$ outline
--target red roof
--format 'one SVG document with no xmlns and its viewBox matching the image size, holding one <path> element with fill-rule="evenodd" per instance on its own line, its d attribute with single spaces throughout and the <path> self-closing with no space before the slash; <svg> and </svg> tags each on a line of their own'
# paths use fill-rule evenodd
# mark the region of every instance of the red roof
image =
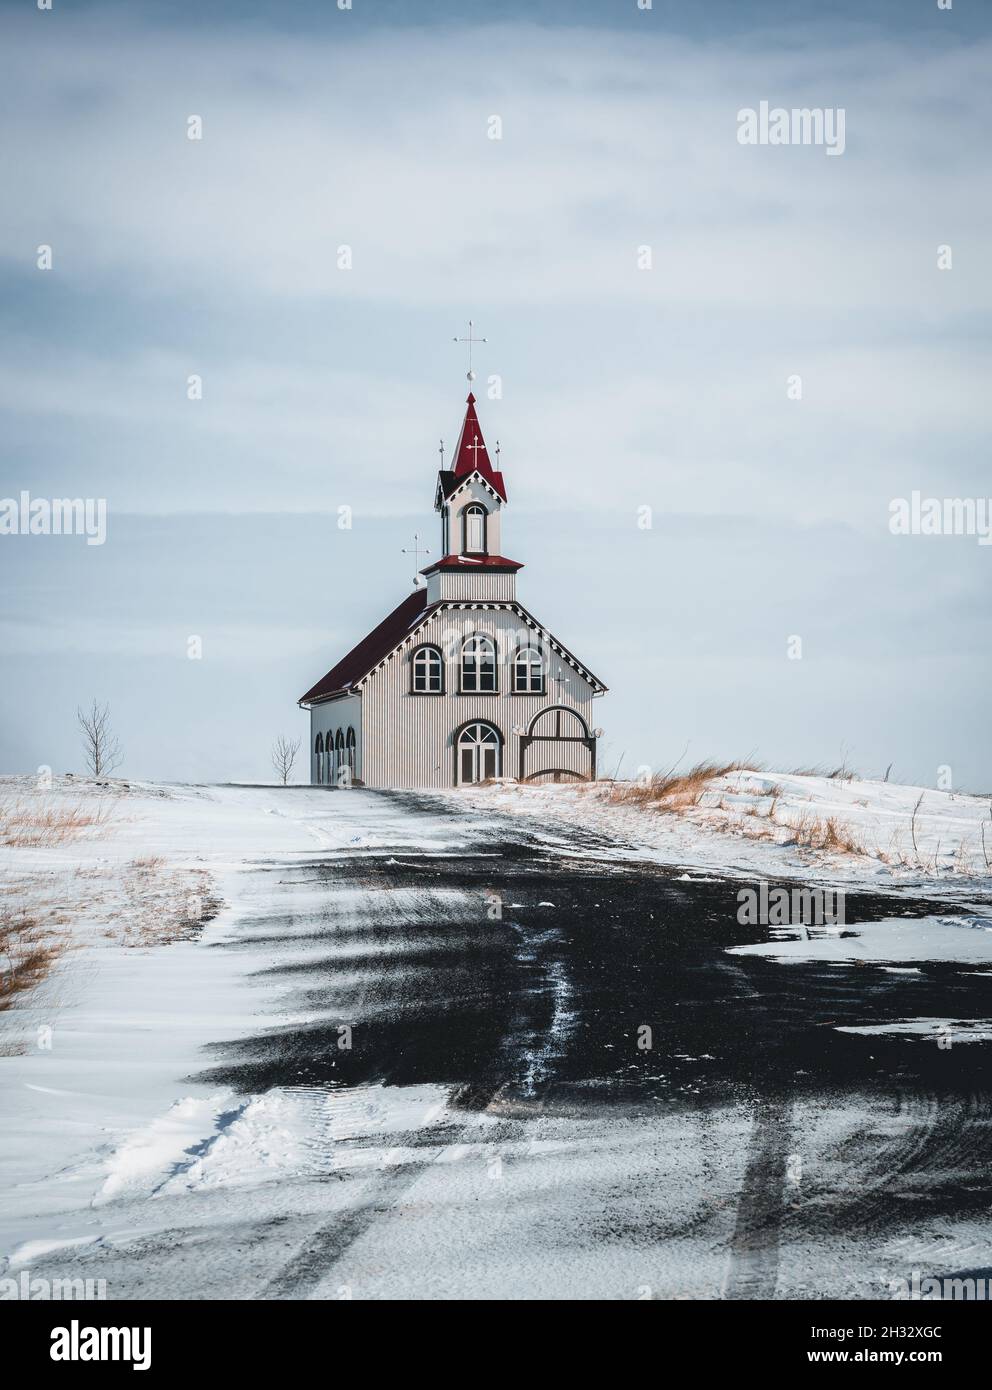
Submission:
<svg viewBox="0 0 992 1390">
<path fill-rule="evenodd" d="M 423 570 L 419 573 L 426 575 L 441 569 L 463 568 L 468 569 L 493 568 L 516 571 L 523 567 L 522 563 L 501 556 L 488 554 L 476 556 L 466 556 L 454 554 L 449 554 Z"/>
<path fill-rule="evenodd" d="M 365 676 L 396 647 L 406 634 L 440 604 L 432 604 L 429 609 L 426 602 L 426 589 L 416 589 L 300 699 L 301 704 L 312 702 L 346 691 Z"/>
<path fill-rule="evenodd" d="M 499 495 L 504 503 L 507 499 L 502 473 L 492 468 L 475 409 L 475 396 L 470 392 L 467 398 L 467 408 L 460 435 L 454 453 L 453 474 L 460 478 L 477 471 Z"/>
</svg>

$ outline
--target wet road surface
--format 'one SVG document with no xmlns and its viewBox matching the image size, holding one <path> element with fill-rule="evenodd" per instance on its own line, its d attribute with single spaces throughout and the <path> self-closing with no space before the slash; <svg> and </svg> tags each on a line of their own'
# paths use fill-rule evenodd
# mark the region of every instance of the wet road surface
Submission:
<svg viewBox="0 0 992 1390">
<path fill-rule="evenodd" d="M 987 1220 L 992 1193 L 989 1141 L 988 1042 L 940 1050 L 931 1038 L 840 1033 L 837 1028 L 911 1017 L 983 1019 L 989 1015 L 990 982 L 971 966 L 932 962 L 907 975 L 875 965 L 778 961 L 726 953 L 768 933 L 737 922 L 737 880 L 710 881 L 637 863 L 608 862 L 608 845 L 578 833 L 564 855 L 514 825 L 513 837 L 495 838 L 464 858 L 379 850 L 304 866 L 293 876 L 322 906 L 248 931 L 255 947 L 268 931 L 273 947 L 307 944 L 305 954 L 270 966 L 305 1025 L 215 1045 L 205 1078 L 251 1094 L 277 1088 L 446 1087 L 455 1111 L 495 1119 L 486 1152 L 552 1118 L 594 1128 L 598 1143 L 610 1124 L 663 1133 L 675 1121 L 722 1124 L 731 1113 L 745 1121 L 732 1148 L 741 1166 L 736 1195 L 719 1197 L 734 1209 L 719 1297 L 818 1296 L 816 1287 L 789 1284 L 780 1256 L 783 1245 L 877 1241 L 885 1249 L 874 1264 L 884 1267 L 901 1241 L 929 1270 L 928 1238 L 942 1232 L 944 1255 L 963 1239 L 954 1223 Z M 358 1211 L 317 1231 L 264 1289 L 267 1296 L 311 1295 L 411 1186 L 410 1163 L 400 1162 Z M 934 905 L 851 892 L 846 905 L 848 931 L 861 922 L 931 914 Z M 617 1204 L 621 1225 L 633 1246 L 669 1238 L 651 1200 L 639 1218 L 636 1186 Z M 831 1289 L 885 1297 L 885 1268 L 842 1273 Z M 437 1135 L 420 1130 L 392 1140 L 433 1154 Z M 983 1241 L 968 1225 L 963 1242 L 971 1264 Z M 696 1197 L 708 1200 L 705 1175 Z"/>
<path fill-rule="evenodd" d="M 987 1020 L 992 1014 L 992 962 L 915 961 L 909 973 L 878 963 L 782 961 L 727 951 L 768 938 L 769 929 L 737 923 L 739 880 L 654 866 L 588 832 L 535 830 L 510 817 L 465 817 L 441 799 L 402 794 L 327 794 L 337 840 L 307 862 L 258 865 L 235 931 L 203 950 L 221 953 L 259 1002 L 260 1028 L 211 1043 L 189 1085 L 227 1097 L 216 1127 L 150 1192 L 102 1208 L 103 1243 L 58 1257 L 85 1277 L 107 1277 L 113 1296 L 143 1298 L 888 1298 L 897 1279 L 991 1267 L 989 1041 L 940 1048 L 932 1036 L 838 1032 L 903 1019 Z M 847 931 L 869 922 L 949 914 L 948 905 L 852 891 L 846 898 Z"/>
</svg>

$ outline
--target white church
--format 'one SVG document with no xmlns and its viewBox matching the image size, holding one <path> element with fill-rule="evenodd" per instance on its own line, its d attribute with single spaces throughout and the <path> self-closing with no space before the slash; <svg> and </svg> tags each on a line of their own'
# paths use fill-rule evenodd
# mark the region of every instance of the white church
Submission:
<svg viewBox="0 0 992 1390">
<path fill-rule="evenodd" d="M 450 468 L 439 471 L 434 504 L 441 521 L 440 559 L 420 572 L 424 581 L 299 700 L 310 713 L 311 782 L 335 786 L 357 783 L 374 788 L 447 788 L 502 777 L 532 782 L 593 780 L 596 775 L 596 741 L 592 703 L 607 687 L 517 599 L 517 574 L 523 565 L 504 556 L 501 531 L 507 493 L 502 473 L 492 466 L 471 394 Z"/>
</svg>

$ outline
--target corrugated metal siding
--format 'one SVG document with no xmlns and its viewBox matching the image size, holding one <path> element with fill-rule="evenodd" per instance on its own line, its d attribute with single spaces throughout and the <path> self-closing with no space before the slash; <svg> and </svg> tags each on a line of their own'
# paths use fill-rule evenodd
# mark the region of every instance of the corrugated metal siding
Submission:
<svg viewBox="0 0 992 1390">
<path fill-rule="evenodd" d="M 487 549 L 490 554 L 501 554 L 501 502 L 475 478 L 444 505 L 449 514 L 449 526 L 448 541 L 451 552 L 458 553 L 462 547 L 462 511 L 473 502 L 481 503 L 487 510 Z"/>
<path fill-rule="evenodd" d="M 573 772 L 587 779 L 592 771 L 592 752 L 585 744 L 560 740 L 539 740 L 529 743 L 525 753 L 524 774 L 528 779 L 545 770 L 563 770 Z"/>
<path fill-rule="evenodd" d="M 455 731 L 476 718 L 496 725 L 503 738 L 502 776 L 520 775 L 520 739 L 511 731 L 518 725 L 526 729 L 537 714 L 550 706 L 563 705 L 576 710 L 591 727 L 593 691 L 587 680 L 552 652 L 547 695 L 510 695 L 512 657 L 521 637 L 533 641 L 533 635 L 517 614 L 505 609 L 468 609 L 441 610 L 379 670 L 372 674 L 362 688 L 364 779 L 368 786 L 406 788 L 448 787 L 455 784 Z M 458 650 L 462 638 L 476 632 L 491 635 L 502 657 L 498 666 L 500 694 L 459 694 Z M 446 692 L 442 695 L 411 695 L 410 653 L 425 641 L 441 646 L 446 655 Z M 582 746 L 554 744 L 547 747 L 575 749 L 589 758 Z M 560 673 L 566 679 L 560 684 L 552 678 Z M 571 761 L 553 765 L 571 767 Z"/>
<path fill-rule="evenodd" d="M 436 577 L 438 581 L 436 598 L 442 600 L 465 601 L 469 600 L 510 602 L 516 599 L 516 575 L 512 573 L 487 573 L 481 570 L 465 572 L 450 572 L 440 571 Z M 433 602 L 434 596 L 429 595 L 429 600 Z"/>
<path fill-rule="evenodd" d="M 361 695 L 352 695 L 315 705 L 311 708 L 310 735 L 310 784 L 317 784 L 317 762 L 315 747 L 317 735 L 321 734 L 325 742 L 329 733 L 333 742 L 339 728 L 345 736 L 349 727 L 354 728 L 356 741 L 356 776 L 362 779 L 363 751 L 362 703 Z"/>
</svg>

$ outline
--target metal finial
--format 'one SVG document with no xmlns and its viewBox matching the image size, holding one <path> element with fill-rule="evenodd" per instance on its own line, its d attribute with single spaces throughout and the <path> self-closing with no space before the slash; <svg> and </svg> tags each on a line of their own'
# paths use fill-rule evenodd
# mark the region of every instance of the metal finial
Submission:
<svg viewBox="0 0 992 1390">
<path fill-rule="evenodd" d="M 468 337 L 461 338 L 457 336 L 452 340 L 456 343 L 464 343 L 468 345 L 468 366 L 467 379 L 470 383 L 476 379 L 476 374 L 473 369 L 473 345 L 477 343 L 487 343 L 487 337 L 478 338 L 473 335 L 474 321 L 468 320 Z"/>
<path fill-rule="evenodd" d="M 414 533 L 414 546 L 411 548 L 403 548 L 401 553 L 406 554 L 414 554 L 418 572 L 413 578 L 413 583 L 415 588 L 420 587 L 421 581 L 421 577 L 419 574 L 419 558 L 421 554 L 426 555 L 431 554 L 430 549 L 426 547 L 422 548 L 419 545 L 419 533 Z"/>
</svg>

